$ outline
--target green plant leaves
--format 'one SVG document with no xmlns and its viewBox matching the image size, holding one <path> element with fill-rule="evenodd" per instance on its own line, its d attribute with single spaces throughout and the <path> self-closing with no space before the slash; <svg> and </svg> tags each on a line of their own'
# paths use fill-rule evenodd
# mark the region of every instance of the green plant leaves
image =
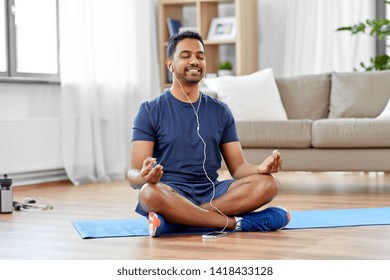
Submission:
<svg viewBox="0 0 390 280">
<path fill-rule="evenodd" d="M 390 35 L 390 21 L 387 19 L 380 18 L 380 19 L 371 20 L 367 20 L 366 22 L 371 28 L 370 36 L 374 36 L 381 40 L 385 40 L 386 37 Z"/>
<path fill-rule="evenodd" d="M 231 62 L 229 61 L 224 61 L 226 62 L 221 62 L 219 65 L 219 69 L 224 70 L 232 70 L 233 66 Z"/>
<path fill-rule="evenodd" d="M 390 20 L 382 18 L 376 19 L 366 19 L 365 23 L 361 22 L 350 26 L 346 26 L 336 29 L 336 31 L 349 31 L 353 35 L 360 33 L 364 33 L 374 37 L 382 41 L 386 40 L 386 37 L 390 36 Z M 370 58 L 370 64 L 366 65 L 361 61 L 360 66 L 366 71 L 373 71 L 390 70 L 390 57 L 386 54 L 380 55 Z M 384 1 L 385 4 L 390 4 L 390 1 Z M 390 46 L 386 46 L 387 48 Z"/>
<path fill-rule="evenodd" d="M 336 31 L 349 31 L 353 34 L 352 35 L 359 33 L 364 33 L 366 28 L 366 25 L 364 23 L 361 23 L 350 26 L 347 26 L 338 28 Z"/>
<path fill-rule="evenodd" d="M 370 60 L 371 65 L 365 65 L 362 61 L 360 64 L 361 67 L 365 69 L 365 71 L 375 71 L 390 70 L 390 58 L 389 56 L 385 54 L 386 55 L 381 55 L 374 57 L 373 56 Z"/>
</svg>

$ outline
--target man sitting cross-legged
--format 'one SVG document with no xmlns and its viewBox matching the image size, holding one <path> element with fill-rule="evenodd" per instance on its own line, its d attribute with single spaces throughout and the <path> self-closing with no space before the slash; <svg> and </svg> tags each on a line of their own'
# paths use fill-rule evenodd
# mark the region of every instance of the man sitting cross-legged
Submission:
<svg viewBox="0 0 390 280">
<path fill-rule="evenodd" d="M 282 164 L 281 153 L 276 150 L 259 165 L 250 164 L 245 161 L 237 133 L 233 116 L 227 105 L 199 91 L 199 83 L 205 74 L 206 58 L 202 37 L 195 32 L 188 31 L 172 36 L 168 42 L 166 65 L 173 76 L 172 87 L 156 98 L 142 104 L 134 122 L 131 155 L 131 164 L 127 176 L 129 183 L 133 188 L 140 189 L 139 200 L 136 211 L 149 218 L 149 230 L 151 236 L 158 236 L 162 234 L 179 231 L 184 226 L 190 226 L 248 231 L 271 231 L 283 228 L 290 221 L 289 212 L 281 207 L 269 207 L 261 211 L 254 212 L 269 202 L 279 193 L 280 184 L 273 174 L 280 170 Z M 234 179 L 218 181 L 218 171 L 221 166 L 222 156 L 230 173 Z"/>
</svg>

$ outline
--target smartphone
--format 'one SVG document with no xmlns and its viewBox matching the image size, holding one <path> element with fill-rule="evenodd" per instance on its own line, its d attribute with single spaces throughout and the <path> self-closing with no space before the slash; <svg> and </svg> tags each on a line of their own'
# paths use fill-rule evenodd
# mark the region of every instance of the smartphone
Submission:
<svg viewBox="0 0 390 280">
<path fill-rule="evenodd" d="M 220 238 L 225 236 L 229 233 L 227 232 L 218 231 L 214 231 L 212 232 L 206 233 L 202 235 L 202 238 L 207 239 Z"/>
</svg>

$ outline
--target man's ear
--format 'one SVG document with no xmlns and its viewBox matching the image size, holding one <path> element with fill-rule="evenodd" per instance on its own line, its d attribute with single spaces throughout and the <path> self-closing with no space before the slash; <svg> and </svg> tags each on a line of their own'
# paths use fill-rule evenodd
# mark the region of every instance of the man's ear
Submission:
<svg viewBox="0 0 390 280">
<path fill-rule="evenodd" d="M 166 61 L 166 65 L 169 71 L 172 72 L 173 72 L 173 61 L 171 59 L 167 58 Z"/>
</svg>

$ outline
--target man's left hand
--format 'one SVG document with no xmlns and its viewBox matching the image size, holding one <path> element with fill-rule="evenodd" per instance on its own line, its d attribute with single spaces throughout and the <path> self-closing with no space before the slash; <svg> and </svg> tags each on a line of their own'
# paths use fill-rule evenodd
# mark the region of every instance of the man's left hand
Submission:
<svg viewBox="0 0 390 280">
<path fill-rule="evenodd" d="M 263 174 L 270 173 L 276 173 L 280 171 L 282 164 L 282 160 L 280 151 L 276 150 L 274 150 L 272 154 L 263 161 L 263 163 L 258 166 L 258 169 L 259 173 Z"/>
</svg>

